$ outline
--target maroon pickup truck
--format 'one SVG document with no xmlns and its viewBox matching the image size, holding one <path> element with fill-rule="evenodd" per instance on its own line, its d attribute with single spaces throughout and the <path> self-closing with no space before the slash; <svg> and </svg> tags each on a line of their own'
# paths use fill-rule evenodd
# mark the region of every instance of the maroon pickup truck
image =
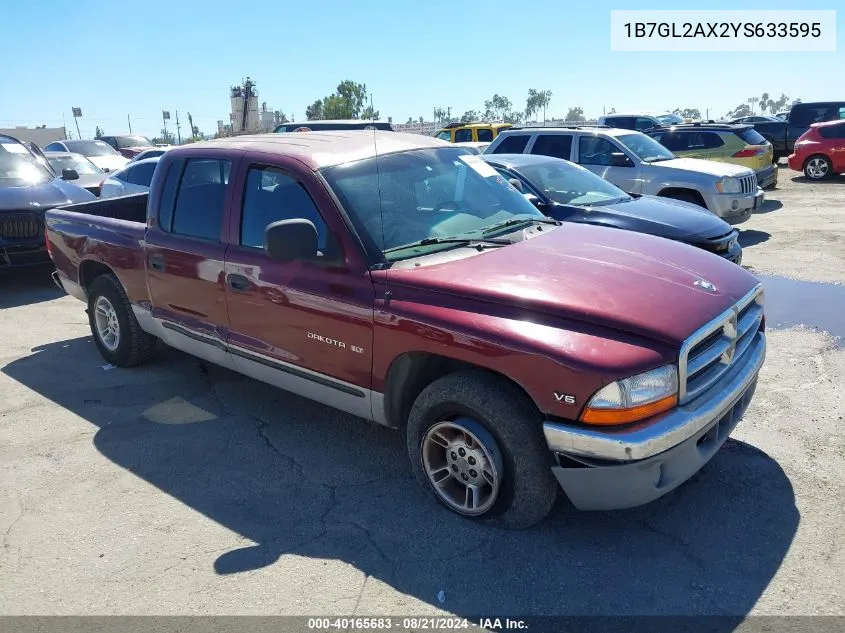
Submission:
<svg viewBox="0 0 845 633">
<path fill-rule="evenodd" d="M 59 285 L 87 304 L 93 337 L 104 359 L 123 368 L 149 360 L 160 342 L 403 433 L 414 474 L 438 501 L 457 513 L 511 528 L 527 527 L 548 515 L 560 486 L 575 506 L 589 511 L 633 507 L 658 498 L 690 478 L 714 455 L 747 409 L 765 356 L 763 294 L 757 280 L 742 268 L 700 249 L 645 234 L 549 220 L 493 169 L 468 150 L 427 137 L 379 131 L 346 131 L 234 137 L 172 149 L 161 158 L 148 194 L 68 206 L 46 212 L 47 238 Z"/>
</svg>

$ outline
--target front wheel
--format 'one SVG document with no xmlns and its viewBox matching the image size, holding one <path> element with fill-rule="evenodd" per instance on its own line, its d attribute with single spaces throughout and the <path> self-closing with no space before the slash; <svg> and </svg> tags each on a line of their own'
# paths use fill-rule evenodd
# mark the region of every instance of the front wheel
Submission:
<svg viewBox="0 0 845 633">
<path fill-rule="evenodd" d="M 827 178 L 832 172 L 830 161 L 827 157 L 820 155 L 816 155 L 809 158 L 806 162 L 804 168 L 804 173 L 807 178 L 811 180 L 821 180 Z"/>
<path fill-rule="evenodd" d="M 415 477 L 438 501 L 457 514 L 508 529 L 523 529 L 537 523 L 547 516 L 554 504 L 558 487 L 551 471 L 554 461 L 541 433 L 542 417 L 531 402 L 520 389 L 505 379 L 478 371 L 461 371 L 440 378 L 423 390 L 412 407 L 406 431 L 407 448 Z"/>
<path fill-rule="evenodd" d="M 102 357 L 111 364 L 121 367 L 128 367 L 140 364 L 153 357 L 157 339 L 142 330 L 132 310 L 131 305 L 121 284 L 113 274 L 107 274 L 98 277 L 92 282 L 88 291 L 88 306 L 89 324 L 97 347 Z"/>
</svg>

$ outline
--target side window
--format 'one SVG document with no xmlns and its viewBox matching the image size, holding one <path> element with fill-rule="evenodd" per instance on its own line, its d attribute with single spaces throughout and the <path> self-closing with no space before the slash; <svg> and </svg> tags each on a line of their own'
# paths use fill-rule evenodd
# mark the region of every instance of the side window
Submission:
<svg viewBox="0 0 845 633">
<path fill-rule="evenodd" d="M 437 138 L 446 141 L 450 141 L 451 139 L 451 134 L 449 130 L 443 130 L 436 135 Z"/>
<path fill-rule="evenodd" d="M 156 163 L 146 163 L 137 165 L 130 169 L 126 178 L 127 182 L 145 187 L 149 187 L 151 182 L 156 165 Z"/>
<path fill-rule="evenodd" d="M 837 118 L 841 120 L 845 118 L 845 107 L 841 107 L 839 108 L 838 109 L 838 116 Z"/>
<path fill-rule="evenodd" d="M 529 135 L 512 135 L 508 136 L 504 136 L 499 144 L 494 148 L 492 153 L 496 154 L 507 153 L 523 153 L 531 136 Z"/>
<path fill-rule="evenodd" d="M 116 140 L 112 137 L 102 137 L 98 140 L 101 140 L 110 146 L 116 149 L 117 149 L 117 145 Z"/>
<path fill-rule="evenodd" d="M 652 128 L 658 125 L 651 119 L 643 117 L 636 117 L 634 123 L 634 129 L 640 131 Z"/>
<path fill-rule="evenodd" d="M 797 126 L 810 126 L 812 123 L 826 121 L 828 110 L 827 106 L 820 106 L 812 107 L 810 106 L 802 107 L 798 105 L 794 107 L 790 117 L 790 124 Z"/>
<path fill-rule="evenodd" d="M 455 142 L 472 142 L 472 130 L 467 128 L 455 130 Z"/>
<path fill-rule="evenodd" d="M 662 133 L 654 135 L 655 139 L 668 149 L 674 152 L 686 151 L 690 149 L 688 143 L 691 135 L 685 133 L 675 132 L 673 133 Z"/>
<path fill-rule="evenodd" d="M 608 117 L 607 122 L 611 127 L 615 127 L 623 129 L 634 129 L 634 117 L 618 116 L 613 117 Z"/>
<path fill-rule="evenodd" d="M 493 133 L 492 129 L 479 128 L 477 131 L 477 138 L 478 142 L 491 142 L 493 139 Z"/>
<path fill-rule="evenodd" d="M 177 195 L 173 213 L 172 232 L 181 235 L 215 241 L 219 241 L 221 231 L 226 190 L 231 164 L 229 160 L 207 159 L 188 159 L 183 172 Z"/>
<path fill-rule="evenodd" d="M 721 147 L 724 145 L 724 142 L 720 135 L 714 132 L 705 132 L 701 134 L 702 138 L 702 144 L 705 149 L 713 149 Z"/>
<path fill-rule="evenodd" d="M 606 139 L 594 136 L 581 136 L 579 140 L 579 148 L 578 163 L 585 165 L 589 165 L 612 166 L 612 153 L 621 151 L 618 147 Z"/>
<path fill-rule="evenodd" d="M 559 158 L 567 160 L 571 159 L 572 135 L 566 134 L 547 134 L 538 136 L 532 148 L 531 153 Z"/>
<path fill-rule="evenodd" d="M 325 251 L 328 231 L 326 225 L 315 204 L 303 186 L 282 171 L 271 167 L 251 167 L 248 173 L 244 193 L 241 220 L 240 245 L 255 248 L 263 248 L 265 228 L 271 223 L 283 220 L 304 218 L 312 222 L 317 229 L 319 250 Z"/>
<path fill-rule="evenodd" d="M 44 151 L 66 151 L 66 149 L 59 143 L 50 143 L 45 147 Z"/>
<path fill-rule="evenodd" d="M 130 167 L 114 175 L 113 177 L 118 180 L 122 182 L 131 183 L 132 174 L 135 168 L 134 167 Z"/>
<path fill-rule="evenodd" d="M 171 162 L 162 189 L 162 193 L 159 202 L 159 209 L 158 224 L 160 229 L 167 232 L 172 231 L 172 220 L 174 207 L 179 184 L 184 166 L 184 160 L 179 160 Z"/>
</svg>

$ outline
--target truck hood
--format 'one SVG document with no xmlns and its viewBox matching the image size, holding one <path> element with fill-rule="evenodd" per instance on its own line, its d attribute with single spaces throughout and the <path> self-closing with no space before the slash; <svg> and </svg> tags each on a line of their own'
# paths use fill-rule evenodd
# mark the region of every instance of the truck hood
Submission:
<svg viewBox="0 0 845 633">
<path fill-rule="evenodd" d="M 723 220 L 705 208 L 687 202 L 652 196 L 644 196 L 623 202 L 582 208 L 567 218 L 559 218 L 574 222 L 607 226 L 640 232 L 685 242 L 692 242 L 724 236 L 731 231 L 731 227 Z M 555 217 L 554 207 L 547 214 Z"/>
<path fill-rule="evenodd" d="M 669 160 L 650 163 L 650 166 L 674 170 L 707 174 L 719 178 L 729 176 L 737 177 L 750 175 L 754 173 L 750 168 L 723 162 L 690 158 L 677 158 Z"/>
<path fill-rule="evenodd" d="M 82 188 L 60 179 L 54 179 L 42 184 L 20 187 L 0 187 L 0 211 L 41 211 L 57 206 L 81 202 L 86 202 L 97 199 L 94 195 Z"/>
<path fill-rule="evenodd" d="M 649 235 L 581 224 L 566 223 L 556 229 L 508 246 L 490 249 L 455 260 L 426 265 L 423 257 L 408 265 L 396 265 L 389 270 L 388 283 L 392 286 L 404 286 L 451 295 L 465 301 L 490 302 L 525 310 L 524 320 L 532 321 L 532 314 L 545 314 L 631 333 L 677 347 L 697 329 L 723 312 L 754 288 L 758 282 L 755 277 L 740 267 L 701 249 Z M 708 281 L 717 288 L 713 292 L 695 285 L 696 280 Z"/>
</svg>

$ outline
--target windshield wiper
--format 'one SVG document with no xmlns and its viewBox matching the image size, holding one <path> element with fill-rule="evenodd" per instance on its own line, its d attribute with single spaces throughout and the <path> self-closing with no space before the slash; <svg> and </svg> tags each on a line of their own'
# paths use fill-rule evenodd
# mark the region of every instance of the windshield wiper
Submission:
<svg viewBox="0 0 845 633">
<path fill-rule="evenodd" d="M 498 238 L 423 238 L 425 239 L 399 246 L 392 247 L 382 252 L 387 253 L 403 250 L 414 247 L 441 244 L 463 244 L 467 246 L 481 248 L 485 245 L 508 245 L 514 243 L 510 240 Z"/>
<path fill-rule="evenodd" d="M 538 223 L 560 225 L 561 221 L 543 217 L 533 217 L 531 218 L 513 218 L 504 222 L 490 226 L 481 233 L 486 234 L 511 226 L 529 223 Z"/>
</svg>

